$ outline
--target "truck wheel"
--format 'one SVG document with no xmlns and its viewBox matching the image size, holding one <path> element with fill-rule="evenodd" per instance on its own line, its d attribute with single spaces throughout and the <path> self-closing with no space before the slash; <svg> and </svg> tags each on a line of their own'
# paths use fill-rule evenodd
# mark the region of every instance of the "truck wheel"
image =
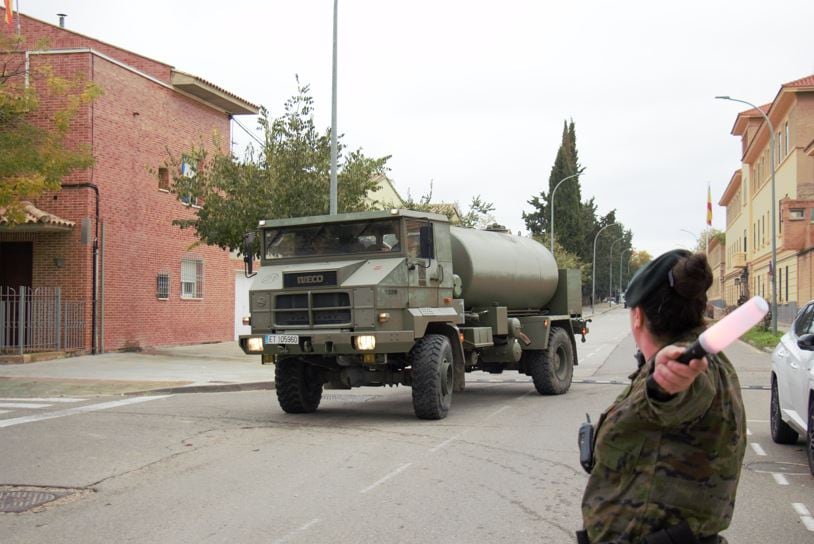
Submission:
<svg viewBox="0 0 814 544">
<path fill-rule="evenodd" d="M 772 375 L 771 388 L 770 413 L 770 428 L 772 440 L 776 443 L 781 444 L 794 444 L 798 438 L 798 433 L 782 420 L 780 406 L 776 377 Z"/>
<path fill-rule="evenodd" d="M 549 332 L 548 346 L 547 350 L 531 350 L 523 352 L 524 358 L 528 353 L 526 367 L 531 375 L 536 389 L 542 395 L 555 395 L 564 394 L 570 388 L 573 372 L 573 347 L 568 334 L 563 328 L 553 327 Z"/>
<path fill-rule="evenodd" d="M 434 334 L 429 334 L 418 341 L 412 350 L 410 355 L 412 370 L 412 395 L 415 415 L 422 419 L 443 419 L 447 415 L 451 402 L 454 381 L 452 349 L 448 339 L 444 335 Z"/>
<path fill-rule="evenodd" d="M 277 397 L 280 406 L 286 413 L 313 413 L 320 404 L 323 388 L 314 368 L 300 359 L 293 358 L 279 360 L 275 366 L 275 380 Z"/>
</svg>

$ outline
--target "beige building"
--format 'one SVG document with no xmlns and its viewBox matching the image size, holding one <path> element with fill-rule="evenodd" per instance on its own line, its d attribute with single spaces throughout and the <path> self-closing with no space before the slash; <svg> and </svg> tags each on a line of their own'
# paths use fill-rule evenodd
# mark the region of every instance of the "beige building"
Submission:
<svg viewBox="0 0 814 544">
<path fill-rule="evenodd" d="M 725 246 L 717 237 L 713 237 L 709 241 L 707 249 L 707 258 L 711 268 L 713 277 L 713 281 L 707 293 L 708 300 L 718 314 L 722 312 L 726 305 L 723 294 L 724 278 L 726 264 L 725 251 Z"/>
<path fill-rule="evenodd" d="M 770 128 L 760 111 L 751 108 L 738 114 L 731 133 L 741 138 L 742 146 L 741 169 L 734 173 L 718 204 L 726 208 L 726 243 L 722 290 L 725 304 L 730 307 L 749 296 L 760 295 L 769 300 L 772 296 L 770 263 L 771 259 L 772 206 L 776 206 L 777 290 L 778 322 L 789 323 L 799 307 L 812 297 L 810 253 L 814 248 L 811 229 L 814 222 L 814 99 L 814 75 L 782 85 L 773 102 L 759 107 L 768 117 L 774 129 L 774 166 L 772 161 Z M 775 171 L 775 201 L 771 196 L 772 167 Z"/>
</svg>

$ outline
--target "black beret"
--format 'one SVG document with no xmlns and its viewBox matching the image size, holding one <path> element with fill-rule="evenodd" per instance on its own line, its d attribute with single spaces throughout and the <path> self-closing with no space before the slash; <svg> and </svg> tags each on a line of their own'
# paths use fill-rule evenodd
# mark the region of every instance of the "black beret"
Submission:
<svg viewBox="0 0 814 544">
<path fill-rule="evenodd" d="M 631 308 L 637 306 L 644 300 L 655 292 L 662 284 L 669 283 L 672 287 L 671 270 L 680 259 L 690 257 L 691 253 L 687 250 L 679 249 L 664 253 L 638 271 L 631 280 L 625 292 L 625 301 L 627 306 Z"/>
</svg>

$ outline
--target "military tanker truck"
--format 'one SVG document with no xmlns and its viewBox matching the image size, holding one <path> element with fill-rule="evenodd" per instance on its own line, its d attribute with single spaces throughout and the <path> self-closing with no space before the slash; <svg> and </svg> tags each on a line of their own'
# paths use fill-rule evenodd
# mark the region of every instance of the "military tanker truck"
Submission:
<svg viewBox="0 0 814 544">
<path fill-rule="evenodd" d="M 246 275 L 255 276 L 249 291 L 251 334 L 239 337 L 240 347 L 248 354 L 261 354 L 262 364 L 274 364 L 277 399 L 287 413 L 312 413 L 318 408 L 324 389 L 348 389 L 361 386 L 410 385 L 414 411 L 420 419 L 442 419 L 449 413 L 453 391 L 463 391 L 467 372 L 479 370 L 497 374 L 510 369 L 531 376 L 537 392 L 548 395 L 564 394 L 570 387 L 574 365 L 578 364 L 575 337 L 589 332 L 582 316 L 580 271 L 559 269 L 552 254 L 538 242 L 500 230 L 478 230 L 453 226 L 441 215 L 394 209 L 390 210 L 259 221 L 261 267 L 253 272 L 254 232 L 245 237 Z"/>
</svg>

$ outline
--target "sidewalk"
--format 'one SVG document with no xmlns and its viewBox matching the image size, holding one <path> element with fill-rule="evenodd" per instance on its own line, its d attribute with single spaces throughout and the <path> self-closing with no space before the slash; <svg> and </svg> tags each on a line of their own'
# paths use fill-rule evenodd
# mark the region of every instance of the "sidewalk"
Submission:
<svg viewBox="0 0 814 544">
<path fill-rule="evenodd" d="M 260 357 L 245 355 L 235 341 L 219 343 L 158 348 L 143 352 L 119 352 L 21 364 L 0 365 L 0 397 L 24 398 L 69 396 L 126 395 L 166 392 L 226 391 L 273 388 L 274 367 L 260 365 Z"/>
</svg>

